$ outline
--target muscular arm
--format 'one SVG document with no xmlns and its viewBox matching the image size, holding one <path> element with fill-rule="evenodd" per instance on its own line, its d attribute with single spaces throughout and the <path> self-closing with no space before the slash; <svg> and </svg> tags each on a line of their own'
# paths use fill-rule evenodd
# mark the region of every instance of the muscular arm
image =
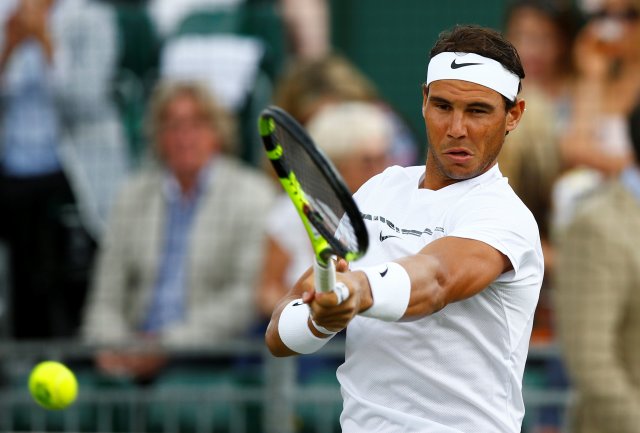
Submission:
<svg viewBox="0 0 640 433">
<path fill-rule="evenodd" d="M 406 270 L 411 280 L 411 292 L 408 306 L 403 319 L 416 319 L 437 312 L 448 304 L 468 298 L 480 292 L 501 274 L 511 269 L 512 265 L 507 257 L 494 248 L 481 241 L 454 237 L 446 237 L 431 243 L 415 255 L 396 260 Z M 355 315 L 368 309 L 373 303 L 370 286 L 366 276 L 362 271 L 339 272 L 337 278 L 349 287 L 351 297 L 338 306 L 334 294 L 314 293 L 312 270 L 309 270 L 280 302 L 274 312 L 266 334 L 266 342 L 272 353 L 277 356 L 287 356 L 297 354 L 283 344 L 278 333 L 278 320 L 283 309 L 290 301 L 301 297 L 310 305 L 314 319 L 321 326 L 336 331 L 344 329 Z M 338 270 L 346 270 L 346 263 L 338 263 Z M 310 328 L 315 335 L 322 336 L 310 323 Z"/>
<path fill-rule="evenodd" d="M 409 273 L 412 283 L 410 301 L 404 319 L 417 318 L 437 312 L 450 303 L 468 298 L 480 292 L 501 274 L 513 268 L 507 257 L 491 246 L 481 241 L 454 237 L 445 237 L 429 244 L 416 255 L 397 260 Z"/>
</svg>

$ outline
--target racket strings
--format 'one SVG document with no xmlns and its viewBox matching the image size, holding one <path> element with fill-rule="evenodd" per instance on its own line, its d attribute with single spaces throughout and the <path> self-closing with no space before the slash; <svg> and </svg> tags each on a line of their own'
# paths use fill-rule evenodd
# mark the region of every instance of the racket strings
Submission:
<svg viewBox="0 0 640 433">
<path fill-rule="evenodd" d="M 298 145 L 295 138 L 284 128 L 277 128 L 276 137 L 283 149 L 283 161 L 295 175 L 302 188 L 309 203 L 311 216 L 310 221 L 316 230 L 327 239 L 336 253 L 343 253 L 347 251 L 359 251 L 359 245 L 354 227 L 341 201 L 335 192 L 333 186 L 302 146 Z"/>
</svg>

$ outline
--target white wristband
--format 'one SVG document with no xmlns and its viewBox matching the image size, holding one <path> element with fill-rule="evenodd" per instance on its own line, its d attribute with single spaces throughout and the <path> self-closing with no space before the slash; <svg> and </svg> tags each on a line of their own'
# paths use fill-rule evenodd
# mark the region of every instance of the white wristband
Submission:
<svg viewBox="0 0 640 433">
<path fill-rule="evenodd" d="M 402 266 L 394 262 L 388 262 L 381 265 L 359 269 L 366 274 L 370 284 L 373 300 L 373 304 L 369 309 L 359 314 L 366 317 L 375 318 L 385 321 L 396 321 L 402 318 L 408 306 L 411 292 L 411 282 L 408 274 Z"/>
<path fill-rule="evenodd" d="M 325 345 L 331 338 L 319 338 L 313 334 L 308 325 L 308 320 L 310 316 L 309 306 L 300 299 L 291 302 L 282 310 L 278 323 L 278 330 L 281 341 L 289 348 L 294 351 L 301 354 L 309 354 L 315 352 Z"/>
</svg>

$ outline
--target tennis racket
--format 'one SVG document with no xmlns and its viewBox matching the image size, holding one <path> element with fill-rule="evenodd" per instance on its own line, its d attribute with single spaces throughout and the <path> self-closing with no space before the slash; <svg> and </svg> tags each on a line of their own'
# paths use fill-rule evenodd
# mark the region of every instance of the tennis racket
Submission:
<svg viewBox="0 0 640 433">
<path fill-rule="evenodd" d="M 341 257 L 349 261 L 358 260 L 368 249 L 368 234 L 360 212 L 342 178 L 326 155 L 316 146 L 303 128 L 285 111 L 272 105 L 261 112 L 259 119 L 259 131 L 268 157 L 282 186 L 292 201 L 303 223 L 313 248 L 315 257 L 314 268 L 316 290 L 328 292 L 333 290 L 336 282 L 334 256 Z"/>
</svg>

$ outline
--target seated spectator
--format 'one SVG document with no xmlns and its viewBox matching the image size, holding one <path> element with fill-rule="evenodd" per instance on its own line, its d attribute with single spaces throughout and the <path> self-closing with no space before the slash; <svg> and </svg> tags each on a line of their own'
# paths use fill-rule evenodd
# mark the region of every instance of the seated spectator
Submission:
<svg viewBox="0 0 640 433">
<path fill-rule="evenodd" d="M 568 10 L 553 0 L 517 0 L 510 3 L 506 13 L 505 34 L 518 50 L 525 72 L 522 94 L 527 102 L 527 111 L 518 129 L 508 136 L 504 148 L 499 157 L 500 168 L 514 190 L 532 212 L 539 226 L 545 259 L 545 275 L 553 272 L 553 248 L 549 241 L 552 189 L 555 181 L 566 167 L 560 147 L 560 135 L 569 121 L 573 78 L 571 56 L 571 46 L 573 39 L 573 19 Z M 545 303 L 544 292 L 541 301 Z"/>
<path fill-rule="evenodd" d="M 251 301 L 262 256 L 263 220 L 274 194 L 273 185 L 268 179 L 229 156 L 236 138 L 231 118 L 202 86 L 190 83 L 163 82 L 155 90 L 149 111 L 149 132 L 155 146 L 157 164 L 150 164 L 129 181 L 118 198 L 100 251 L 94 279 L 84 318 L 83 335 L 86 341 L 99 344 L 127 343 L 145 341 L 180 347 L 210 345 L 244 334 L 255 319 Z M 167 360 L 161 355 L 109 351 L 98 354 L 97 365 L 107 373 L 152 378 Z"/>
<path fill-rule="evenodd" d="M 79 313 L 85 296 L 86 278 L 91 262 L 94 241 L 99 239 L 108 207 L 116 189 L 126 173 L 128 161 L 126 146 L 110 92 L 117 56 L 117 37 L 113 10 L 105 4 L 83 0 L 3 0 L 0 10 L 0 122 L 0 236 L 8 245 L 10 260 L 13 336 L 17 338 L 39 338 L 69 336 L 75 332 L 79 322 Z"/>
<path fill-rule="evenodd" d="M 636 433 L 640 427 L 640 291 L 638 284 L 640 276 L 640 254 L 637 246 L 640 241 L 640 104 L 631 114 L 631 145 L 635 156 L 634 163 L 593 193 L 580 204 L 574 218 L 558 236 L 557 249 L 558 270 L 555 281 L 555 301 L 560 342 L 568 370 L 576 391 L 576 398 L 572 413 L 572 433 Z"/>
</svg>

